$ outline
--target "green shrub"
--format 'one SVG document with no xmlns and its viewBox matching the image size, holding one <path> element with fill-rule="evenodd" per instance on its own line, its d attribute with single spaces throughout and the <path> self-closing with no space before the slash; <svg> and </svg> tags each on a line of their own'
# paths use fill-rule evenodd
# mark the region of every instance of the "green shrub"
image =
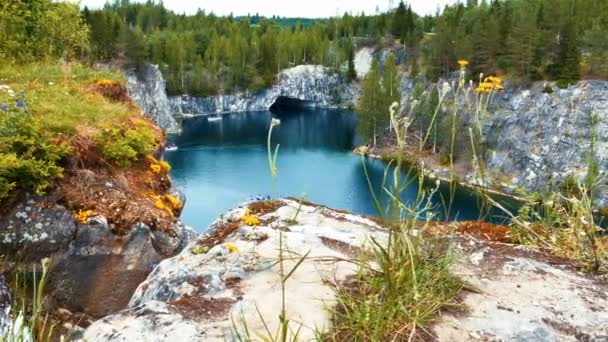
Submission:
<svg viewBox="0 0 608 342">
<path fill-rule="evenodd" d="M 68 154 L 70 149 L 65 143 L 56 141 L 51 133 L 32 116 L 30 115 L 24 102 L 18 100 L 15 105 L 5 104 L 0 112 L 0 164 L 0 204 L 12 200 L 18 191 L 31 191 L 41 195 L 47 189 L 52 179 L 62 176 L 63 169 L 58 162 Z"/>
<path fill-rule="evenodd" d="M 108 128 L 104 129 L 97 139 L 97 146 L 101 153 L 103 158 L 116 164 L 121 167 L 129 166 L 139 158 L 153 152 L 157 145 L 157 140 L 153 131 L 147 126 L 141 124 L 134 127 L 112 128 Z"/>
<path fill-rule="evenodd" d="M 544 93 L 550 94 L 554 92 L 553 88 L 548 84 L 546 85 L 545 86 L 543 90 L 543 94 Z"/>
</svg>

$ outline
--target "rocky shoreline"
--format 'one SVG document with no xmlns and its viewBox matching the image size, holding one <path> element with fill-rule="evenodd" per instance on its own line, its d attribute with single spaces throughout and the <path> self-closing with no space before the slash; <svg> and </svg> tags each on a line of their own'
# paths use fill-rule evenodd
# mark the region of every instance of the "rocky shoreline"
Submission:
<svg viewBox="0 0 608 342">
<path fill-rule="evenodd" d="M 288 264 L 292 266 L 303 254 L 308 256 L 286 285 L 287 311 L 294 326 L 302 324 L 300 340 L 308 340 L 331 327 L 328 309 L 335 299 L 332 285 L 345 279 L 357 269 L 349 262 L 372 237 L 381 243 L 386 242 L 387 232 L 378 222 L 355 215 L 308 203 L 301 206 L 297 201 L 285 199 L 271 202 L 264 211 L 255 211 L 260 223 L 251 226 L 243 221 L 247 208 L 259 208 L 260 204 L 245 204 L 225 214 L 212 225 L 209 231 L 191 242 L 179 255 L 161 262 L 136 291 L 129 303 L 129 307 L 95 322 L 78 336 L 80 341 L 163 341 L 167 340 L 216 341 L 235 339 L 245 323 L 252 336 L 264 336 L 266 324 L 272 332 L 278 323 L 281 296 L 279 270 L 276 263 L 278 240 L 283 235 L 285 248 L 292 257 Z M 600 308 L 607 306 L 608 287 L 605 282 L 577 271 L 567 261 L 548 256 L 536 250 L 512 245 L 464 230 L 447 238 L 454 247 L 456 262 L 454 271 L 479 290 L 463 293 L 463 300 L 469 310 L 459 314 L 444 313 L 432 330 L 438 341 L 470 340 L 487 341 L 509 340 L 568 341 L 584 336 L 588 340 L 600 339 L 608 333 L 608 314 Z M 444 227 L 447 232 L 455 228 Z"/>
</svg>

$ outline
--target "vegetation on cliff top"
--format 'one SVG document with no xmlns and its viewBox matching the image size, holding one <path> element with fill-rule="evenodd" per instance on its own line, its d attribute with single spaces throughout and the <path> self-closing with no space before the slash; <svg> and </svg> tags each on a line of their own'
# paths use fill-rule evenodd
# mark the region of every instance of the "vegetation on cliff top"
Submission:
<svg viewBox="0 0 608 342">
<path fill-rule="evenodd" d="M 37 0 L 31 2 L 7 1 L 0 4 L 0 32 L 4 39 L 0 43 L 0 123 L 0 206 L 5 211 L 26 194 L 53 194 L 74 212 L 76 221 L 86 222 L 90 216 L 104 215 L 117 232 L 123 232 L 137 222 L 144 222 L 154 229 L 169 229 L 182 207 L 178 199 L 166 193 L 170 186 L 169 165 L 152 157 L 165 141 L 164 132 L 141 115 L 141 110 L 128 98 L 121 71 L 95 69 L 73 61 L 86 56 L 89 51 L 89 28 L 82 17 L 77 4 Z"/>
</svg>

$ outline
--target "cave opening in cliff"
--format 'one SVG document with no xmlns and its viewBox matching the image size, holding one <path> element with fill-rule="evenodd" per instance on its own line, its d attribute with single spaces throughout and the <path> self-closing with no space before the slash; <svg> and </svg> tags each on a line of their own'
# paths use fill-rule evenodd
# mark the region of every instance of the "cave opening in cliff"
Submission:
<svg viewBox="0 0 608 342">
<path fill-rule="evenodd" d="M 272 112 L 282 112 L 297 109 L 301 109 L 306 108 L 309 102 L 298 99 L 285 96 L 279 96 L 275 101 L 270 107 L 269 110 Z"/>
</svg>

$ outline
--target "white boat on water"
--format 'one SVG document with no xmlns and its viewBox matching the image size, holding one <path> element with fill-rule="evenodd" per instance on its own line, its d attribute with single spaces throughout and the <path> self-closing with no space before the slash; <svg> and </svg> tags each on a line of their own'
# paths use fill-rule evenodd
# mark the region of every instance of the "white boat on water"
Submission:
<svg viewBox="0 0 608 342">
<path fill-rule="evenodd" d="M 207 118 L 208 122 L 212 122 L 221 121 L 222 119 L 223 118 L 219 115 L 212 115 L 214 116 L 210 116 Z"/>
<path fill-rule="evenodd" d="M 178 150 L 178 146 L 173 144 L 170 144 L 165 147 L 165 151 L 176 151 Z"/>
</svg>

